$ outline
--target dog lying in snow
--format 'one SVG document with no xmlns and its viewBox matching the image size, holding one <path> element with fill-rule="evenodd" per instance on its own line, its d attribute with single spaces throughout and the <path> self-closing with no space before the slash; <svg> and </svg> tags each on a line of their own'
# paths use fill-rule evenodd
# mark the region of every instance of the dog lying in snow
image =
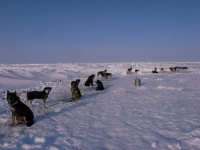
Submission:
<svg viewBox="0 0 200 150">
<path fill-rule="evenodd" d="M 47 99 L 50 92 L 52 88 L 50 87 L 46 87 L 42 90 L 44 91 L 35 91 L 27 92 L 27 98 L 25 102 L 29 102 L 32 106 L 32 101 L 35 99 L 42 99 L 44 109 L 45 107 L 46 99 Z"/>
<path fill-rule="evenodd" d="M 16 119 L 16 123 L 15 125 L 21 124 L 20 123 L 27 125 L 29 127 L 33 125 L 34 121 L 34 117 L 33 113 L 29 107 L 22 102 L 20 101 L 19 97 L 18 97 L 16 92 L 11 92 L 7 91 L 7 101 L 10 107 L 10 108 L 12 115 L 12 121 L 11 125 L 14 125 L 14 124 Z"/>
<path fill-rule="evenodd" d="M 76 79 L 76 81 L 72 81 L 71 84 L 71 91 L 72 97 L 72 101 L 75 100 L 79 99 L 81 96 L 82 96 L 79 88 L 78 85 L 80 81 L 80 79 Z"/>
</svg>

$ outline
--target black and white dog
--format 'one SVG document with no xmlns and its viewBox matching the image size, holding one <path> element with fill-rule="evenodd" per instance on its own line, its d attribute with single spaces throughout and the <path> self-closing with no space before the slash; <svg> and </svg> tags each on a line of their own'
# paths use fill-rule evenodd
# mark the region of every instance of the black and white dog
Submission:
<svg viewBox="0 0 200 150">
<path fill-rule="evenodd" d="M 131 74 L 132 72 L 132 67 L 127 69 L 127 74 Z"/>
<path fill-rule="evenodd" d="M 96 91 L 104 90 L 104 88 L 103 83 L 99 80 L 96 81 L 97 86 Z"/>
<path fill-rule="evenodd" d="M 92 74 L 92 76 L 91 74 L 85 82 L 85 86 L 89 86 L 92 85 L 93 86 L 94 85 L 93 82 L 95 75 L 96 74 Z"/>
<path fill-rule="evenodd" d="M 78 85 L 80 81 L 80 79 L 76 79 L 76 81 L 72 81 L 71 84 L 71 89 L 72 97 L 72 101 L 76 100 L 80 98 L 82 96 L 79 88 Z"/>
<path fill-rule="evenodd" d="M 32 106 L 32 101 L 35 99 L 42 99 L 44 109 L 45 107 L 46 99 L 47 99 L 50 92 L 52 88 L 50 87 L 46 87 L 42 90 L 44 91 L 35 91 L 27 92 L 27 97 L 26 102 L 29 102 Z"/>
<path fill-rule="evenodd" d="M 103 70 L 105 71 L 99 71 L 97 74 L 98 78 L 101 74 L 102 78 L 103 78 L 105 72 L 107 72 L 107 70 Z"/>
<path fill-rule="evenodd" d="M 22 102 L 20 100 L 16 93 L 17 92 L 11 92 L 7 91 L 7 101 L 10 107 L 10 108 L 12 115 L 12 125 L 14 125 L 15 121 L 16 119 L 16 123 L 15 125 L 17 125 L 21 123 L 25 124 L 29 127 L 33 125 L 34 121 L 34 117 L 33 113 L 29 107 Z"/>
<path fill-rule="evenodd" d="M 110 73 L 104 72 L 103 77 L 107 79 L 109 76 L 111 78 L 112 77 L 112 73 Z"/>
</svg>

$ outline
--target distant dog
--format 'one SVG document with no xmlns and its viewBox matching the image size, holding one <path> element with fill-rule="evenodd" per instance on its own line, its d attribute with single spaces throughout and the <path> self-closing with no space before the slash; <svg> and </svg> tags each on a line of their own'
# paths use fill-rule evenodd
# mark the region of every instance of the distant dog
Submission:
<svg viewBox="0 0 200 150">
<path fill-rule="evenodd" d="M 99 80 L 96 81 L 96 82 L 98 86 L 97 85 L 96 91 L 104 90 L 104 88 L 103 83 Z"/>
<path fill-rule="evenodd" d="M 35 91 L 27 92 L 27 97 L 26 102 L 29 102 L 32 106 L 32 101 L 35 99 L 42 99 L 44 109 L 45 107 L 46 99 L 47 99 L 50 92 L 52 88 L 50 87 L 46 87 L 42 90 L 44 91 Z"/>
<path fill-rule="evenodd" d="M 107 79 L 109 76 L 111 79 L 112 75 L 111 73 L 106 73 L 106 71 L 103 75 L 103 77 Z"/>
<path fill-rule="evenodd" d="M 85 83 L 85 86 L 89 86 L 92 85 L 93 87 L 93 82 L 95 75 L 96 74 L 93 74 L 89 76 Z"/>
<path fill-rule="evenodd" d="M 169 69 L 173 72 L 184 70 L 187 70 L 189 68 L 187 67 L 181 67 L 177 66 L 175 67 L 170 67 Z"/>
<path fill-rule="evenodd" d="M 76 81 L 72 81 L 71 84 L 71 89 L 72 97 L 72 101 L 75 100 L 79 99 L 81 96 L 82 96 L 79 88 L 78 85 L 80 81 L 80 79 L 76 79 Z"/>
<path fill-rule="evenodd" d="M 151 72 L 157 74 L 159 73 L 155 70 L 154 70 Z"/>
<path fill-rule="evenodd" d="M 182 70 L 187 70 L 189 68 L 187 67 L 182 67 Z"/>
<path fill-rule="evenodd" d="M 132 67 L 127 69 L 127 74 L 131 74 L 132 72 Z"/>
<path fill-rule="evenodd" d="M 135 69 L 135 73 L 136 73 L 140 70 L 137 69 Z"/>
<path fill-rule="evenodd" d="M 97 74 L 98 78 L 101 74 L 101 77 L 103 77 L 105 72 L 107 72 L 107 70 L 103 70 L 105 71 L 99 71 Z"/>
<path fill-rule="evenodd" d="M 159 74 L 158 73 L 156 66 L 154 70 L 152 70 L 152 74 L 153 73 Z"/>
<path fill-rule="evenodd" d="M 175 72 L 177 68 L 178 67 L 170 67 L 169 69 L 173 72 Z"/>
<path fill-rule="evenodd" d="M 33 113 L 29 107 L 22 102 L 20 100 L 16 93 L 17 92 L 10 93 L 12 92 L 7 91 L 7 101 L 10 107 L 10 108 L 12 115 L 12 125 L 14 125 L 15 121 L 16 118 L 16 125 L 20 124 L 21 123 L 26 124 L 29 128 L 32 124 L 33 126 L 34 121 L 34 117 Z"/>
</svg>

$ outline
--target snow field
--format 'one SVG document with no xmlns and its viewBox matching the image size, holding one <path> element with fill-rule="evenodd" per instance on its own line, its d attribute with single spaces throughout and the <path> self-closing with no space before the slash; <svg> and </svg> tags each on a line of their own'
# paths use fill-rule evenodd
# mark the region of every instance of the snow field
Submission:
<svg viewBox="0 0 200 150">
<path fill-rule="evenodd" d="M 1 109 L 0 112 L 0 149 L 49 149 L 53 150 L 60 149 L 100 149 L 98 150 L 107 149 L 112 150 L 119 149 L 200 149 L 200 121 L 199 117 L 200 113 L 199 105 L 200 99 L 200 81 L 200 63 L 183 63 L 116 63 L 94 64 L 47 64 L 23 65 L 1 65 L 4 67 L 0 71 L 0 77 L 1 81 L 0 88 L 1 91 L 10 90 L 27 91 L 36 90 L 42 90 L 44 86 L 51 86 L 52 90 L 46 104 L 48 108 L 44 110 L 40 100 L 33 100 L 33 106 L 30 106 L 35 116 L 35 124 L 29 128 L 21 125 L 15 127 L 9 126 L 11 114 L 5 99 L 0 102 Z M 85 87 L 84 83 L 88 76 L 104 69 L 106 69 L 113 74 L 113 78 L 107 80 L 95 77 L 95 82 L 98 78 L 104 83 L 105 91 L 95 91 L 96 85 L 93 87 Z M 71 81 L 77 78 L 81 79 L 79 87 L 83 96 L 79 101 L 70 103 L 66 102 L 71 99 L 70 86 Z M 184 65 L 190 68 L 187 72 L 171 73 L 167 69 L 165 73 L 153 74 L 151 72 L 155 66 L 159 67 L 161 66 L 165 68 L 175 66 Z M 141 69 L 138 75 L 126 75 L 125 72 L 130 66 Z M 134 82 L 136 76 L 141 79 L 141 86 L 134 86 Z M 25 100 L 26 94 L 21 92 L 20 97 L 23 102 Z M 4 95 L 1 93 L 0 97 L 3 99 Z"/>
</svg>

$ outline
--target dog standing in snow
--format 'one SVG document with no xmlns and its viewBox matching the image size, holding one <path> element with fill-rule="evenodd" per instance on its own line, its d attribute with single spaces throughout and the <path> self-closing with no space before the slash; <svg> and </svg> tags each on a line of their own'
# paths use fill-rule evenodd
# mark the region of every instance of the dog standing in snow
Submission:
<svg viewBox="0 0 200 150">
<path fill-rule="evenodd" d="M 46 87 L 42 90 L 44 91 L 35 91 L 27 92 L 27 98 L 25 102 L 29 102 L 32 106 L 32 101 L 35 99 L 42 99 L 44 109 L 45 107 L 46 99 L 47 99 L 50 92 L 52 88 L 50 87 Z"/>
<path fill-rule="evenodd" d="M 104 78 L 105 76 L 106 80 L 109 76 L 111 78 L 112 77 L 112 73 L 107 73 L 106 71 L 103 75 Z"/>
<path fill-rule="evenodd" d="M 101 74 L 102 79 L 103 77 L 105 72 L 106 74 L 107 70 L 103 70 L 105 71 L 99 71 L 97 74 L 98 78 Z"/>
</svg>

